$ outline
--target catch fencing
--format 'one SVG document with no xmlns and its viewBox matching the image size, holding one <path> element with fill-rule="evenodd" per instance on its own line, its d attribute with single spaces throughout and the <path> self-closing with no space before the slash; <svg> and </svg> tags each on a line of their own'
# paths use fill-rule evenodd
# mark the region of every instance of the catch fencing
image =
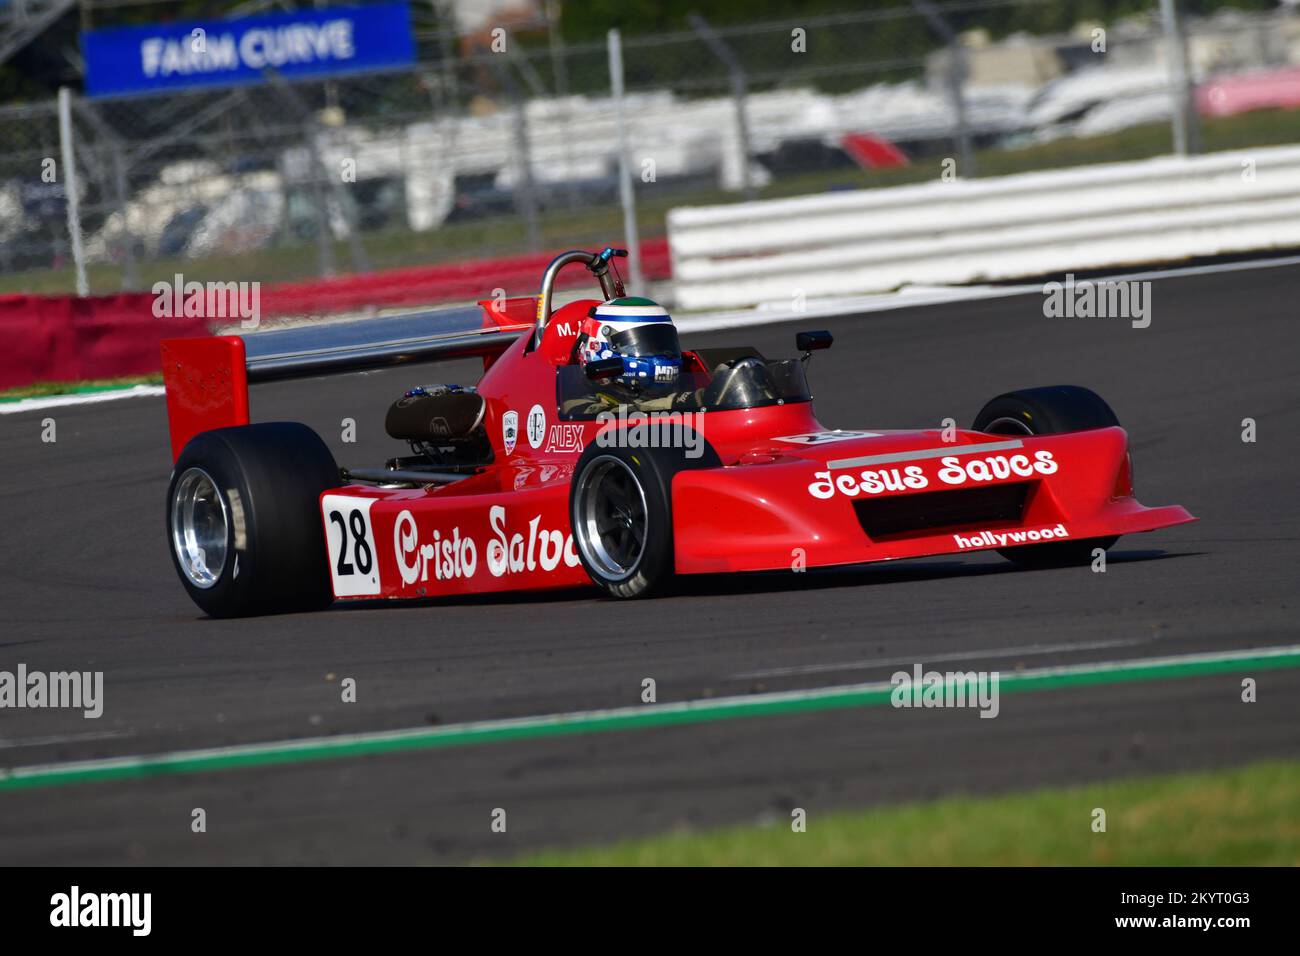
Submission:
<svg viewBox="0 0 1300 956">
<path fill-rule="evenodd" d="M 630 173 L 637 234 L 647 239 L 664 235 L 669 209 L 935 179 L 947 168 L 964 180 L 1006 172 L 1022 160 L 1061 167 L 1079 161 L 1071 149 L 1042 149 L 1130 129 L 1154 129 L 1149 142 L 1115 149 L 1168 152 L 1177 83 L 1170 43 L 1187 47 L 1193 77 L 1300 65 L 1300 18 L 1287 10 L 1192 21 L 1186 40 L 1165 30 L 1156 0 L 1141 14 L 1111 23 L 1083 21 L 1069 0 L 900 0 L 883 8 L 726 26 L 696 18 L 667 30 L 628 27 L 620 39 L 627 89 L 620 102 L 611 96 L 610 53 L 605 36 L 567 41 L 573 31 L 544 15 L 464 28 L 441 3 L 411 4 L 419 62 L 404 71 L 295 82 L 269 75 L 263 85 L 92 100 L 73 94 L 65 138 L 54 101 L 0 108 L 0 292 L 71 292 L 76 288 L 63 149 L 73 155 L 87 289 L 94 294 L 144 289 L 161 280 L 300 282 L 322 277 L 621 243 L 628 215 L 620 199 L 620 157 Z M 579 17 L 580 5 L 538 4 L 537 9 Z M 87 2 L 102 27 L 112 15 Z"/>
</svg>

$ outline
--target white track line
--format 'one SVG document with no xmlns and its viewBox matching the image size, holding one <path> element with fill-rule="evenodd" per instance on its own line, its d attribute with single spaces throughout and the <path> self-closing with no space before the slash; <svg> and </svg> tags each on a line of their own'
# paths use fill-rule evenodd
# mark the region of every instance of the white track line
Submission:
<svg viewBox="0 0 1300 956">
<path fill-rule="evenodd" d="M 87 741 L 122 738 L 130 735 L 123 732 L 90 732 L 86 733 L 14 739 L 6 739 L 0 738 L 0 749 L 14 749 L 23 747 L 51 745 L 69 743 L 77 743 Z"/>
<path fill-rule="evenodd" d="M 141 384 L 128 388 L 121 388 L 102 391 L 23 399 L 12 402 L 0 402 L 0 415 L 42 410 L 52 408 L 104 402 L 127 398 L 162 396 L 166 392 L 162 385 L 147 385 Z"/>
<path fill-rule="evenodd" d="M 283 758 L 320 751 L 338 752 L 378 743 L 415 740 L 428 742 L 451 738 L 467 743 L 503 732 L 548 728 L 552 730 L 597 722 L 612 730 L 609 723 L 631 722 L 647 714 L 689 713 L 706 715 L 740 711 L 755 713 L 777 705 L 892 692 L 894 688 L 889 680 L 861 684 L 833 686 L 608 709 L 553 713 L 528 717 L 497 719 L 453 724 L 230 745 L 218 747 L 4 768 L 0 768 L 0 783 L 67 774 L 90 774 L 144 767 L 156 767 L 218 759 Z M 1002 675 L 1002 684 L 1028 686 L 1045 678 L 1131 673 L 1135 671 L 1275 658 L 1293 658 L 1300 654 L 1300 644 L 1045 667 Z"/>
<path fill-rule="evenodd" d="M 933 663 L 979 659 L 1027 656 L 1132 646 L 1151 642 L 1155 638 L 1139 638 L 1060 644 L 1042 644 L 952 652 L 918 653 L 896 658 L 881 658 L 765 669 L 743 672 L 731 675 L 728 679 L 739 680 L 815 674 L 867 669 L 874 667 L 909 665 L 919 662 Z"/>
</svg>

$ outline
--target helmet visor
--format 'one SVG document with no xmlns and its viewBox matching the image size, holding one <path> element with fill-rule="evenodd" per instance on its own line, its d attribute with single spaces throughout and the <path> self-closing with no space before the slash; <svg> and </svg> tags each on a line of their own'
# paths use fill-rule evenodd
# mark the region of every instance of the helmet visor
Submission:
<svg viewBox="0 0 1300 956">
<path fill-rule="evenodd" d="M 676 328 L 670 322 L 656 322 L 641 325 L 612 334 L 609 338 L 610 345 L 621 354 L 626 356 L 645 357 L 659 355 L 681 358 L 680 344 Z"/>
</svg>

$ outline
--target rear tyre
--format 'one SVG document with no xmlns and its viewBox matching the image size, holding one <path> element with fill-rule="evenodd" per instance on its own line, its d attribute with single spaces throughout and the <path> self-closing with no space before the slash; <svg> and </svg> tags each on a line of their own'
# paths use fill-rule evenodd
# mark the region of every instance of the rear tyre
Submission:
<svg viewBox="0 0 1300 956">
<path fill-rule="evenodd" d="M 1014 436 L 1058 434 L 1117 426 L 1119 422 L 1112 409 L 1099 395 L 1087 388 L 1066 385 L 1020 390 L 1003 394 L 988 402 L 975 418 L 971 429 L 985 433 Z M 1118 539 L 1118 535 L 1109 537 L 998 549 L 1001 555 L 1026 567 L 1054 567 L 1080 565 L 1092 561 L 1094 549 L 1108 550 Z"/>
<path fill-rule="evenodd" d="M 272 422 L 206 431 L 195 436 L 184 448 L 173 470 L 167 497 L 167 535 L 174 566 L 190 598 L 211 617 L 229 617 L 317 609 L 327 606 L 332 600 L 327 552 L 318 501 L 322 491 L 338 485 L 339 471 L 331 452 L 315 432 L 300 423 Z"/>
<path fill-rule="evenodd" d="M 673 476 L 683 469 L 720 466 L 715 452 L 705 443 L 701 457 L 688 459 L 680 442 L 671 447 L 659 448 L 587 447 L 576 465 L 570 491 L 570 517 L 577 554 L 593 582 L 613 597 L 631 599 L 666 593 L 671 587 L 674 574 L 674 551 L 671 489 Z"/>
</svg>

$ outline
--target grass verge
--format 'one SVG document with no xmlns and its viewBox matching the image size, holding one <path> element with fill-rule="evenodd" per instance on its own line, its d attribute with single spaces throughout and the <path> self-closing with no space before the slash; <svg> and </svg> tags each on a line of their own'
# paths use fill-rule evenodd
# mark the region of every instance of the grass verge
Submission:
<svg viewBox="0 0 1300 956">
<path fill-rule="evenodd" d="M 806 833 L 794 833 L 785 817 L 768 824 L 698 832 L 680 832 L 602 847 L 540 852 L 517 861 L 524 865 L 680 865 L 879 865 L 1036 866 L 1040 865 L 1217 866 L 1300 864 L 1300 762 L 1265 762 L 1227 770 L 1118 780 L 1078 787 L 1045 789 L 997 797 L 955 797 L 926 803 L 808 816 Z M 1106 810 L 1106 833 L 1094 833 L 1092 829 L 1094 807 Z"/>
</svg>

